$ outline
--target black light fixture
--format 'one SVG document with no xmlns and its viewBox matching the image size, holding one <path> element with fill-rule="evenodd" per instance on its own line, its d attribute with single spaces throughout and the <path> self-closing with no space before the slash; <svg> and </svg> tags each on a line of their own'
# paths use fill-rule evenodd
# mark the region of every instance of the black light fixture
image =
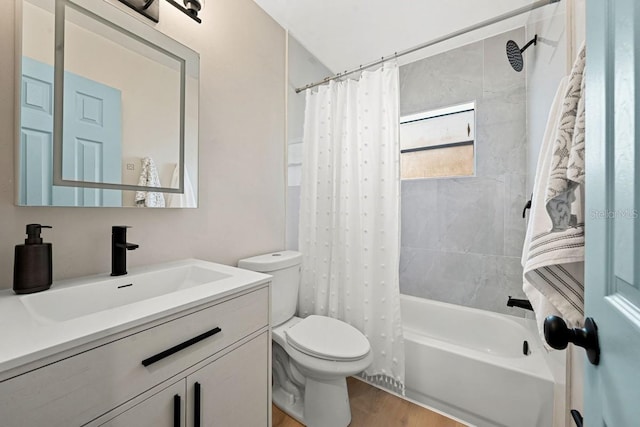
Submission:
<svg viewBox="0 0 640 427">
<path fill-rule="evenodd" d="M 198 16 L 198 14 L 202 8 L 204 0 L 183 0 L 184 7 L 178 3 L 174 0 L 165 0 L 167 1 L 178 9 L 197 22 L 201 24 L 201 20 Z M 147 0 L 152 2 L 155 0 Z"/>
<path fill-rule="evenodd" d="M 122 3 L 155 22 L 159 22 L 159 0 L 118 0 Z M 174 0 L 165 0 L 169 3 L 198 23 L 202 23 L 198 15 L 204 4 L 204 0 L 181 0 L 183 5 Z"/>
</svg>

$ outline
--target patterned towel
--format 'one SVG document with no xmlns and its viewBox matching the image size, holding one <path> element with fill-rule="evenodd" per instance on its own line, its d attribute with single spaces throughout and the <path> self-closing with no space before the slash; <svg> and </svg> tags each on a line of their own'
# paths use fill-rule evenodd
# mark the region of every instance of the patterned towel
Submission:
<svg viewBox="0 0 640 427">
<path fill-rule="evenodd" d="M 552 149 L 553 154 L 549 180 L 547 184 L 545 201 L 547 211 L 553 222 L 552 231 L 566 230 L 577 226 L 577 211 L 581 208 L 576 203 L 575 190 L 585 182 L 585 85 L 584 72 L 586 60 L 586 50 L 584 42 L 570 74 L 563 102 L 560 118 L 560 122 Z"/>
<path fill-rule="evenodd" d="M 155 163 L 151 157 L 144 157 L 142 160 L 142 169 L 138 184 L 139 186 L 154 187 L 161 187 L 161 185 Z M 137 191 L 135 199 L 137 207 L 165 207 L 165 201 L 162 193 L 154 192 Z"/>
<path fill-rule="evenodd" d="M 584 117 L 584 75 L 585 50 L 583 45 L 570 75 L 562 81 L 552 105 L 538 161 L 531 212 L 522 254 L 523 276 L 523 289 L 534 309 L 540 334 L 544 339 L 543 326 L 545 318 L 550 315 L 562 316 L 571 327 L 581 326 L 584 318 Z"/>
</svg>

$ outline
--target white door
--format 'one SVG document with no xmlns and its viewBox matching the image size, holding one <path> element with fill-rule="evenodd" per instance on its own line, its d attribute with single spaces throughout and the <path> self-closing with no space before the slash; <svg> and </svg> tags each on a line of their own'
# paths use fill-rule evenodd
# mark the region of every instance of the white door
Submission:
<svg viewBox="0 0 640 427">
<path fill-rule="evenodd" d="M 631 427 L 640 426 L 640 224 L 637 218 L 640 207 L 640 65 L 640 3 L 636 0 L 588 0 L 587 6 L 586 127 L 586 228 L 585 315 L 594 319 L 597 325 L 601 351 L 600 364 L 596 366 L 586 362 L 585 391 L 585 426 Z"/>
</svg>

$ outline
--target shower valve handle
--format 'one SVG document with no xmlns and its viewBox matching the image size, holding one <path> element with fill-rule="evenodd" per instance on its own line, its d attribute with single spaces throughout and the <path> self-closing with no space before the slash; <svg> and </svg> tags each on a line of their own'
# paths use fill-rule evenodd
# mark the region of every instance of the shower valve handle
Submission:
<svg viewBox="0 0 640 427">
<path fill-rule="evenodd" d="M 569 329 L 562 318 L 555 316 L 548 316 L 544 322 L 544 334 L 547 344 L 554 349 L 562 350 L 566 348 L 570 342 L 577 346 L 584 348 L 586 350 L 589 361 L 594 365 L 598 365 L 599 361 L 600 351 L 596 322 L 591 318 L 586 318 L 584 328 Z"/>
</svg>

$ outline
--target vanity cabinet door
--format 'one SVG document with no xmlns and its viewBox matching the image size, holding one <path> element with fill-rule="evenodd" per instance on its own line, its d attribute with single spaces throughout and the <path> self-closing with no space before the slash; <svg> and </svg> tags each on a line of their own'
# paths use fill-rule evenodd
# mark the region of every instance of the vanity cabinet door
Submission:
<svg viewBox="0 0 640 427">
<path fill-rule="evenodd" d="M 269 425 L 269 390 L 270 386 L 269 379 L 269 333 L 265 332 L 257 337 L 187 377 L 188 399 L 188 426 L 197 427 L 257 427 Z"/>
<path fill-rule="evenodd" d="M 186 426 L 186 383 L 184 379 L 161 391 L 105 423 L 100 425 L 106 427 L 181 427 Z"/>
</svg>

